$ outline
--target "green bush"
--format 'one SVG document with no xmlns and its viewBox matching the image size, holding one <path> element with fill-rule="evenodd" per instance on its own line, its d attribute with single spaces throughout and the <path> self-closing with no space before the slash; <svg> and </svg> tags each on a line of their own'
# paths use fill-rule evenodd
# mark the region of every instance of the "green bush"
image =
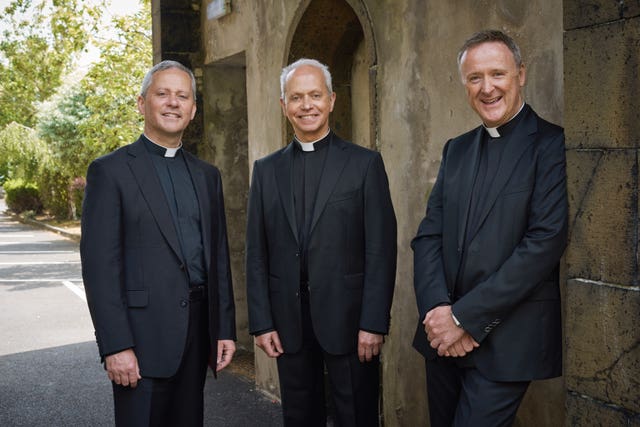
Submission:
<svg viewBox="0 0 640 427">
<path fill-rule="evenodd" d="M 36 185 L 20 179 L 14 180 L 6 180 L 3 186 L 6 194 L 6 203 L 9 209 L 18 213 L 29 211 L 40 212 L 42 209 L 42 203 L 39 195 L 39 191 Z"/>
</svg>

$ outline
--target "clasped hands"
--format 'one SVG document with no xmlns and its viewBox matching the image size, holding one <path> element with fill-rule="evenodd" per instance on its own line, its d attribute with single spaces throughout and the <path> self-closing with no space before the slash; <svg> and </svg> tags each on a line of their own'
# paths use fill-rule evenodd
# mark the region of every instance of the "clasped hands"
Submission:
<svg viewBox="0 0 640 427">
<path fill-rule="evenodd" d="M 425 328 L 425 332 L 432 348 L 436 349 L 440 356 L 455 357 L 461 357 L 472 351 L 479 346 L 472 336 L 462 328 L 457 326 L 453 321 L 451 306 L 438 306 L 429 311 L 422 322 Z"/>
</svg>

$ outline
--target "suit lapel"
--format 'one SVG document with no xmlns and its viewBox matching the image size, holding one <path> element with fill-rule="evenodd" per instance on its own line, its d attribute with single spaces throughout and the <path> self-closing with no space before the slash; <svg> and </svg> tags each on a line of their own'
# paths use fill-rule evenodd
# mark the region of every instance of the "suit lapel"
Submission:
<svg viewBox="0 0 640 427">
<path fill-rule="evenodd" d="M 207 193 L 207 185 L 205 176 L 203 170 L 196 165 L 194 156 L 183 150 L 183 152 L 187 167 L 191 176 L 194 186 L 198 202 L 200 214 L 200 221 L 202 240 L 207 270 L 210 268 L 211 233 L 212 219 L 214 217 L 213 206 L 211 205 L 212 195 Z"/>
<path fill-rule="evenodd" d="M 129 160 L 128 164 L 137 182 L 141 192 L 151 212 L 157 223 L 159 228 L 170 246 L 180 259 L 182 259 L 181 249 L 172 216 L 156 172 L 149 154 L 146 150 L 141 139 L 128 147 Z"/>
<path fill-rule="evenodd" d="M 460 173 L 460 182 L 458 186 L 460 193 L 460 197 L 461 203 L 459 209 L 458 232 L 458 248 L 463 247 L 464 243 L 468 217 L 471 203 L 471 198 L 474 180 L 479 166 L 482 131 L 482 127 L 479 127 L 474 134 L 470 142 L 469 151 L 463 152 L 463 157 L 469 156 L 469 162 L 461 161 L 462 169 Z"/>
<path fill-rule="evenodd" d="M 295 215 L 295 210 L 293 197 L 292 180 L 293 143 L 290 143 L 283 151 L 277 163 L 275 172 L 277 184 L 283 208 L 292 232 L 295 237 L 298 244 L 299 244 L 299 240 Z"/>
<path fill-rule="evenodd" d="M 527 148 L 534 142 L 537 129 L 537 123 L 534 115 L 530 112 L 522 119 L 523 121 L 514 130 L 505 148 L 499 164 L 497 173 L 486 197 L 486 201 L 480 214 L 477 229 L 481 228 L 482 224 L 492 208 L 498 196 L 514 172 L 519 159 Z"/>
<path fill-rule="evenodd" d="M 346 144 L 332 133 L 324 168 L 321 178 L 314 206 L 311 224 L 309 230 L 309 236 L 311 236 L 314 228 L 317 223 L 332 192 L 346 164 L 349 157 Z"/>
</svg>

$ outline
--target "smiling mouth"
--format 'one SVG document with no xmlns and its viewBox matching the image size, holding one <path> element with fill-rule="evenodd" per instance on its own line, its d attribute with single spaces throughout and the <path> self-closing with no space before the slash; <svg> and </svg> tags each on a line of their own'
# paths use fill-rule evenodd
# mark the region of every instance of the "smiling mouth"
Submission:
<svg viewBox="0 0 640 427">
<path fill-rule="evenodd" d="M 164 117 L 173 118 L 177 118 L 177 119 L 181 118 L 181 115 L 174 113 L 165 113 L 161 115 Z"/>
<path fill-rule="evenodd" d="M 495 104 L 501 100 L 502 98 L 502 96 L 500 96 L 495 98 L 489 99 L 481 100 L 482 103 L 486 105 L 491 105 Z"/>
</svg>

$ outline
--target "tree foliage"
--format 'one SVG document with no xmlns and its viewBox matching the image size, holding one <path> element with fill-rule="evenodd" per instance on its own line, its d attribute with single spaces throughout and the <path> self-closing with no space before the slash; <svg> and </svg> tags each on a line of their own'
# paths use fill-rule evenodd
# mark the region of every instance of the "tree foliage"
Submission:
<svg viewBox="0 0 640 427">
<path fill-rule="evenodd" d="M 87 145 L 93 148 L 92 155 L 107 153 L 122 145 L 132 142 L 141 133 L 143 120 L 137 110 L 136 101 L 145 72 L 152 66 L 152 51 L 150 1 L 144 0 L 142 9 L 132 16 L 114 18 L 113 22 L 117 36 L 99 44 L 101 52 L 100 59 L 89 71 L 81 83 L 81 91 L 86 95 L 85 104 L 90 113 L 86 120 L 82 121 L 79 129 Z"/>
<path fill-rule="evenodd" d="M 5 108 L 6 80 L 3 74 L 0 78 L 0 127 L 11 118 L 23 120 L 37 128 L 40 142 L 46 148 L 37 166 L 13 163 L 6 166 L 8 176 L 12 170 L 37 168 L 38 173 L 32 177 L 38 185 L 45 208 L 57 216 L 75 216 L 78 205 L 78 194 L 82 194 L 83 177 L 91 160 L 134 140 L 141 133 L 143 120 L 136 107 L 136 100 L 144 74 L 152 64 L 150 0 L 142 0 L 142 10 L 132 15 L 113 18 L 111 36 L 103 40 L 93 39 L 100 52 L 99 59 L 91 65 L 87 73 L 75 83 L 62 85 L 64 79 L 69 80 L 69 63 L 57 63 L 58 69 L 46 83 L 47 97 L 38 85 L 44 82 L 36 82 L 31 86 L 21 82 L 23 92 L 12 91 L 20 108 Z M 48 0 L 39 0 L 40 22 L 52 22 L 52 34 L 69 34 L 69 45 L 61 42 L 60 48 L 72 52 L 85 46 L 88 37 L 81 25 L 69 16 L 77 13 L 93 13 L 94 18 L 100 15 L 100 11 L 90 11 L 77 0 L 53 0 L 53 7 L 46 13 L 44 5 Z M 11 50 L 3 43 L 0 47 L 0 71 L 5 72 L 1 67 L 25 68 L 29 62 L 30 49 Z M 32 7 L 30 0 L 13 0 L 6 12 L 11 16 L 18 16 L 25 7 Z M 43 47 L 57 46 L 55 37 L 33 37 Z M 35 31 L 26 24 L 17 33 L 22 34 L 21 40 L 28 40 L 25 36 Z M 2 60 L 3 54 L 12 60 Z M 49 97 L 57 88 L 58 92 Z M 36 115 L 36 106 L 40 110 Z"/>
<path fill-rule="evenodd" d="M 0 21 L 5 29 L 0 42 L 0 129 L 12 121 L 31 127 L 35 126 L 35 116 L 38 103 L 48 99 L 60 85 L 63 77 L 69 70 L 77 53 L 83 51 L 96 27 L 100 13 L 100 8 L 87 6 L 82 0 L 36 0 L 13 0 L 0 15 Z"/>
<path fill-rule="evenodd" d="M 45 142 L 40 138 L 35 130 L 22 125 L 14 122 L 5 127 L 0 133 L 0 152 L 3 154 L 0 157 L 0 185 L 7 179 L 22 179 L 26 181 L 33 182 L 38 175 L 41 169 L 41 165 L 46 162 L 49 155 L 49 148 Z"/>
</svg>

